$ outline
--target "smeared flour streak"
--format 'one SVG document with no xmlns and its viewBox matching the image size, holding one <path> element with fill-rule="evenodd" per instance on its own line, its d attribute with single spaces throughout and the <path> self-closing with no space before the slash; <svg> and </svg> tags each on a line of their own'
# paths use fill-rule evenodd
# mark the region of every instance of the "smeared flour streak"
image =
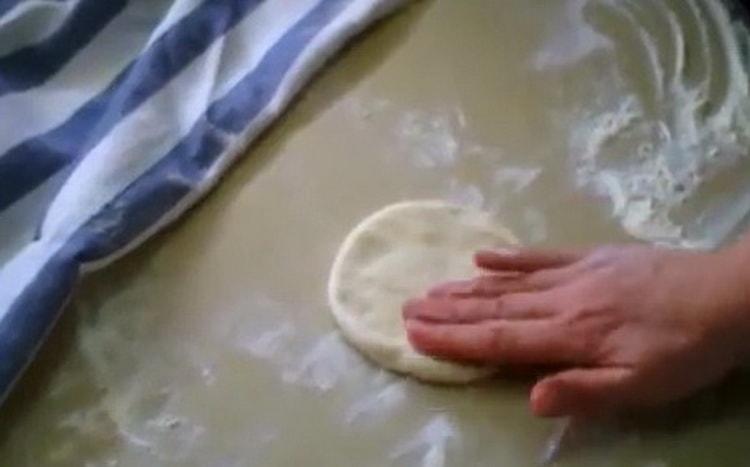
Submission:
<svg viewBox="0 0 750 467">
<path fill-rule="evenodd" d="M 750 142 L 750 100 L 744 51 L 750 37 L 746 28 L 732 21 L 726 7 L 718 0 L 689 0 L 681 4 L 693 17 L 697 26 L 690 37 L 685 16 L 676 14 L 674 2 L 659 1 L 635 7 L 634 2 L 611 0 L 605 2 L 591 0 L 581 7 L 607 8 L 609 14 L 635 30 L 640 56 L 647 57 L 651 90 L 646 97 L 633 89 L 634 77 L 624 75 L 623 70 L 614 70 L 607 96 L 598 96 L 598 102 L 577 119 L 570 132 L 570 153 L 574 159 L 576 179 L 580 186 L 592 189 L 610 200 L 613 214 L 632 237 L 662 244 L 699 248 L 716 246 L 735 234 L 750 212 L 750 171 L 744 176 L 730 176 L 747 165 Z M 658 15 L 669 28 L 668 34 L 657 37 L 658 31 L 649 30 L 639 19 L 638 9 L 653 8 L 645 14 Z M 688 76 L 686 57 L 701 61 L 702 76 Z"/>
</svg>

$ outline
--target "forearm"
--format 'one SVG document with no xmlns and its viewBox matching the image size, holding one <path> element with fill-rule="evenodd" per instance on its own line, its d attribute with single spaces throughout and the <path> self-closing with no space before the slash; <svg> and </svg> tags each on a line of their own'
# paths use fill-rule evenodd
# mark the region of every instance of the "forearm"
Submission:
<svg viewBox="0 0 750 467">
<path fill-rule="evenodd" d="M 727 321 L 735 328 L 732 334 L 737 341 L 740 363 L 747 364 L 750 360 L 750 232 L 734 244 L 716 253 L 716 275 L 724 292 L 717 298 L 716 306 L 730 311 L 731 318 Z"/>
<path fill-rule="evenodd" d="M 744 307 L 750 317 L 750 233 L 746 233 L 738 242 L 719 253 L 725 257 L 724 261 L 726 265 L 728 279 L 735 285 L 740 302 L 740 306 Z"/>
</svg>

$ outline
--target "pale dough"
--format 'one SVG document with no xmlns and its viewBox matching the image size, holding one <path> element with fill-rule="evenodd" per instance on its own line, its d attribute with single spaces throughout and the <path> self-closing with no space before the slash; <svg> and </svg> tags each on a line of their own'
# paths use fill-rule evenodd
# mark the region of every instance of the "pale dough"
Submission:
<svg viewBox="0 0 750 467">
<path fill-rule="evenodd" d="M 412 201 L 396 204 L 382 209 L 361 222 L 343 242 L 332 268 L 328 288 L 329 301 L 333 315 L 347 340 L 373 361 L 390 370 L 410 374 L 421 380 L 445 383 L 463 383 L 489 376 L 495 372 L 494 368 L 461 365 L 437 360 L 417 353 L 408 342 L 401 315 L 402 305 L 408 298 L 422 296 L 430 286 L 443 281 L 465 279 L 476 275 L 477 271 L 472 262 L 473 254 L 478 249 L 502 247 L 517 243 L 514 236 L 489 213 L 438 201 Z"/>
</svg>

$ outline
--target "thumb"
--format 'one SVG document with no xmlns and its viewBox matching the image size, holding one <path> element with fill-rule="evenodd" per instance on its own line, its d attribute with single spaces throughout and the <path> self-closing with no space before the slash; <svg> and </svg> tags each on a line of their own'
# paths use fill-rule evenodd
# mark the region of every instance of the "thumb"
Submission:
<svg viewBox="0 0 750 467">
<path fill-rule="evenodd" d="M 545 417 L 580 416 L 588 417 L 606 415 L 617 410 L 626 400 L 629 395 L 629 388 L 632 375 L 631 369 L 623 368 L 598 368 L 596 369 L 574 369 L 561 372 L 540 380 L 532 389 L 530 401 L 532 411 L 535 415 Z"/>
</svg>

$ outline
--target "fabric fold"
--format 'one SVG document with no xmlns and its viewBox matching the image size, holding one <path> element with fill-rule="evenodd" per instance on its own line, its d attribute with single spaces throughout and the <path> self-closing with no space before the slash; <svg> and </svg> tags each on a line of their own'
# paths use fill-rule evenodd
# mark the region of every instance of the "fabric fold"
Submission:
<svg viewBox="0 0 750 467">
<path fill-rule="evenodd" d="M 0 398 L 2 402 L 54 325 L 81 274 L 101 267 L 131 250 L 182 214 L 211 189 L 236 158 L 281 113 L 314 72 L 348 40 L 404 2 L 400 0 L 242 0 L 212 1 L 176 0 L 193 7 L 149 45 L 162 48 L 154 60 L 139 62 L 143 70 L 112 81 L 119 88 L 109 101 L 99 101 L 99 115 L 65 128 L 65 138 L 38 135 L 28 140 L 23 155 L 0 155 L 0 167 L 10 167 L 18 173 L 0 171 L 0 243 L 16 244 L 18 239 L 2 238 L 2 223 L 14 221 L 12 207 L 43 182 L 65 167 L 71 172 L 51 197 L 40 200 L 49 204 L 45 218 L 38 221 L 36 237 L 20 247 L 0 269 Z M 179 41 L 169 39 L 177 27 L 183 28 Z M 198 21 L 189 20 L 207 9 L 212 13 Z M 154 72 L 164 81 L 149 88 Z M 100 34 L 95 41 L 114 41 L 118 38 Z M 58 89 L 60 93 L 86 90 Z M 177 4 L 171 11 L 185 11 Z M 0 121 L 14 116 L 0 114 Z M 44 144 L 31 144 L 38 137 Z"/>
</svg>

